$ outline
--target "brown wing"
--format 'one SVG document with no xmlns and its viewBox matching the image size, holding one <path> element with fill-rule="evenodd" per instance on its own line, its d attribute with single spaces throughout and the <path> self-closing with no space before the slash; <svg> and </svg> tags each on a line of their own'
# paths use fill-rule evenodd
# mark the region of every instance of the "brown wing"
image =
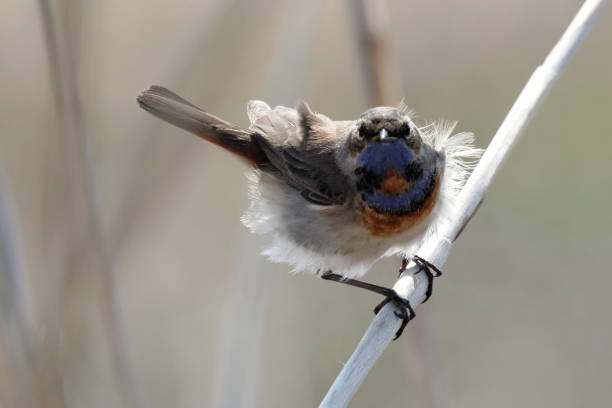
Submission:
<svg viewBox="0 0 612 408">
<path fill-rule="evenodd" d="M 298 111 L 280 106 L 261 114 L 250 129 L 257 130 L 254 138 L 260 145 L 274 168 L 287 183 L 298 190 L 305 199 L 313 203 L 321 205 L 337 205 L 345 202 L 349 191 L 348 179 L 342 172 L 337 164 L 335 154 L 337 148 L 343 144 L 343 136 L 338 134 L 335 123 L 325 116 L 313 113 L 305 102 L 298 104 Z"/>
<path fill-rule="evenodd" d="M 299 104 L 297 111 L 286 107 L 278 107 L 271 109 L 261 101 L 249 104 L 249 115 L 254 122 L 249 130 L 242 129 L 199 108 L 167 89 L 159 86 L 152 86 L 138 96 L 137 100 L 141 107 L 156 116 L 219 146 L 245 159 L 254 166 L 264 171 L 273 173 L 299 191 L 306 200 L 319 205 L 333 205 L 345 202 L 348 192 L 348 180 L 336 164 L 334 152 L 341 143 L 337 135 L 335 123 L 324 116 L 313 113 L 305 103 Z"/>
</svg>

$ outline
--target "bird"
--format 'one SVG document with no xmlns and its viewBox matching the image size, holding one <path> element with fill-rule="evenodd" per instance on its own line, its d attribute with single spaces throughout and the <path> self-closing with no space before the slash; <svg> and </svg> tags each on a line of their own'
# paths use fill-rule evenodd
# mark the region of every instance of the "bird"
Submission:
<svg viewBox="0 0 612 408">
<path fill-rule="evenodd" d="M 152 86 L 136 97 L 140 107 L 159 118 L 221 147 L 245 161 L 250 169 L 247 174 L 250 204 L 242 218 L 243 223 L 252 233 L 272 235 L 272 243 L 262 252 L 270 261 L 290 264 L 294 272 L 310 272 L 324 279 L 353 285 L 382 294 L 387 298 L 375 308 L 376 314 L 389 300 L 398 307 L 397 316 L 404 320 L 396 338 L 415 315 L 410 303 L 390 289 L 358 280 L 381 258 L 401 255 L 403 270 L 411 259 L 427 274 L 429 284 L 425 301 L 431 295 L 433 278 L 441 273 L 434 265 L 415 255 L 419 246 L 452 212 L 454 202 L 482 149 L 475 148 L 473 133 L 464 132 L 452 135 L 456 122 L 439 121 L 417 126 L 414 113 L 402 103 L 399 107 L 375 107 L 367 110 L 354 120 L 335 120 L 312 110 L 306 102 L 299 100 L 294 109 L 280 105 L 273 108 L 263 101 L 253 100 L 247 103 L 248 129 L 243 129 L 204 110 L 162 86 Z"/>
</svg>

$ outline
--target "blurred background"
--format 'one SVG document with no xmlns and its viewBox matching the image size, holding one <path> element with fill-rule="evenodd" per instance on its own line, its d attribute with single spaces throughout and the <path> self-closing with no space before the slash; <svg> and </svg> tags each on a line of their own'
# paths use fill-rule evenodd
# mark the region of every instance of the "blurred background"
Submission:
<svg viewBox="0 0 612 408">
<path fill-rule="evenodd" d="M 422 119 L 459 119 L 458 131 L 474 131 L 478 147 L 486 146 L 529 76 L 562 34 L 582 2 L 565 0 L 467 1 L 395 0 L 373 3 L 282 0 L 242 1 L 37 1 L 5 0 L 0 25 L 0 168 L 3 173 L 0 186 L 0 407 L 312 407 L 318 404 L 369 324 L 379 296 L 302 275 L 290 275 L 288 266 L 269 263 L 259 254 L 267 238 L 250 235 L 239 219 L 248 204 L 244 165 L 220 149 L 144 113 L 134 101 L 139 91 L 152 84 L 163 85 L 223 118 L 246 127 L 246 103 L 251 98 L 291 107 L 299 97 L 308 101 L 314 109 L 336 119 L 352 119 L 372 105 L 406 102 Z M 612 239 L 612 183 L 610 176 L 612 141 L 612 10 L 606 10 L 495 181 L 480 210 L 458 242 L 431 299 L 422 307 L 402 338 L 391 344 L 354 398 L 351 407 L 606 406 L 612 401 L 612 340 L 609 255 Z M 394 282 L 399 260 L 381 261 L 365 280 L 388 286 Z"/>
</svg>

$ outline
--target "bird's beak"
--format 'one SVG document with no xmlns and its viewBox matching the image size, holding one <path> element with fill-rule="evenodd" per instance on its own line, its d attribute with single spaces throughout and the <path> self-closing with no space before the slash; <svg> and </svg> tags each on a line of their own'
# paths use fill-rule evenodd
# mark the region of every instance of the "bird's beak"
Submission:
<svg viewBox="0 0 612 408">
<path fill-rule="evenodd" d="M 379 135 L 381 141 L 384 141 L 388 136 L 388 132 L 384 128 L 380 130 Z"/>
</svg>

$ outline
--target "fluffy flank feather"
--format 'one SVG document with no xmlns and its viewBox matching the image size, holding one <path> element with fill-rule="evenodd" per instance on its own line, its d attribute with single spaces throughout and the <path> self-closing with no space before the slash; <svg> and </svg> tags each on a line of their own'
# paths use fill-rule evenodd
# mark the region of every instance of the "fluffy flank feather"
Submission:
<svg viewBox="0 0 612 408">
<path fill-rule="evenodd" d="M 262 174 L 260 170 L 254 169 L 247 172 L 245 175 L 248 181 L 248 191 L 250 202 L 249 209 L 245 212 L 241 218 L 242 223 L 253 233 L 258 234 L 265 234 L 274 231 L 274 229 L 279 227 L 276 221 L 277 217 L 275 215 L 279 209 L 273 198 L 265 196 L 266 190 L 260 186 L 260 181 Z"/>
<path fill-rule="evenodd" d="M 261 253 L 272 262 L 279 263 L 288 263 L 292 266 L 291 273 L 311 272 L 312 273 L 320 274 L 330 270 L 347 278 L 354 278 L 362 276 L 370 269 L 375 260 L 368 262 L 359 262 L 351 263 L 346 256 L 327 254 L 323 257 L 319 254 L 306 248 L 294 244 L 285 239 L 281 236 L 275 236 L 273 245 Z"/>
<path fill-rule="evenodd" d="M 439 120 L 441 121 L 432 122 L 420 128 L 424 141 L 431 144 L 437 150 L 445 154 L 445 167 L 438 213 L 428 233 L 433 233 L 439 224 L 446 221 L 452 214 L 452 208 L 457 196 L 461 190 L 474 166 L 484 150 L 474 146 L 474 135 L 470 132 L 463 132 L 452 135 L 457 123 L 456 121 Z"/>
</svg>

